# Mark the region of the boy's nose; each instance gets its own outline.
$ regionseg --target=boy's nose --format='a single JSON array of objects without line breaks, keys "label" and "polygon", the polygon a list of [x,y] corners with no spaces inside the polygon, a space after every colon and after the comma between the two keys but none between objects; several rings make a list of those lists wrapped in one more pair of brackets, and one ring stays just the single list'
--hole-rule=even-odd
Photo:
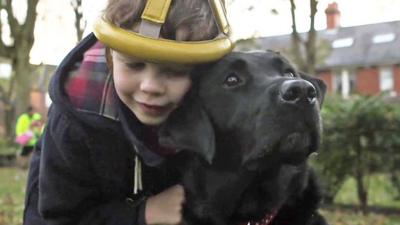
[{"label": "boy's nose", "polygon": [[163,83],[162,79],[161,79],[155,75],[150,75],[152,76],[148,76],[142,80],[140,87],[141,91],[142,91],[149,94],[153,94],[157,95],[162,94],[165,92],[165,87]]}]

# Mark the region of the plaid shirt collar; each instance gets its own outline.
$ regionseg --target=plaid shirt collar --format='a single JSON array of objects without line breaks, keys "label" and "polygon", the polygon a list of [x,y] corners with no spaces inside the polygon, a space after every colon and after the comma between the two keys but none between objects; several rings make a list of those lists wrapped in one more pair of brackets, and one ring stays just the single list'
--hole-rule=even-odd
[{"label": "plaid shirt collar", "polygon": [[85,53],[82,61],[75,64],[74,68],[70,73],[64,87],[67,95],[72,105],[76,110],[88,113],[93,113],[110,119],[119,121],[117,105],[116,99],[117,99],[112,77],[106,62],[105,47],[102,43],[97,42],[89,49]]}]

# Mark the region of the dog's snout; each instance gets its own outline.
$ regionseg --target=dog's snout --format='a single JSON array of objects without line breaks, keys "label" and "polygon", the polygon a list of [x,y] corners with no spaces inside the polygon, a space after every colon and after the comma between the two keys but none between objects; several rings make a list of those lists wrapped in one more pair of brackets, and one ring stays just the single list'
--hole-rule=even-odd
[{"label": "dog's snout", "polygon": [[280,94],[284,102],[288,103],[301,104],[314,104],[316,100],[317,94],[316,90],[312,83],[308,81],[304,80],[287,80],[282,83],[280,90]]}]

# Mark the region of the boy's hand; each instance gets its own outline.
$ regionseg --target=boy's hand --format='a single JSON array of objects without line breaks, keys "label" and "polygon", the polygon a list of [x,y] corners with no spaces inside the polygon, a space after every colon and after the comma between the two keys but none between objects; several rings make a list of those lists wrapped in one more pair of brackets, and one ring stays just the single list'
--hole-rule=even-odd
[{"label": "boy's hand", "polygon": [[171,187],[156,195],[149,198],[146,203],[145,216],[146,222],[148,225],[157,224],[164,224],[173,225],[178,224],[182,222],[182,205],[185,199],[184,190],[181,185],[175,185]]}]

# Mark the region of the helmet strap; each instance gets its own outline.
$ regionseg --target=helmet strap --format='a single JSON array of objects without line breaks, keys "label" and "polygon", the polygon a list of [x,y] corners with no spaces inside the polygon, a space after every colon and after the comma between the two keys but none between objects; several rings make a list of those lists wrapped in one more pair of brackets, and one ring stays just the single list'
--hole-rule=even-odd
[{"label": "helmet strap", "polygon": [[155,38],[159,38],[160,36],[161,27],[165,22],[171,3],[172,0],[147,0],[147,2],[144,10],[142,15],[141,16],[142,20],[140,24],[139,31],[140,34],[148,37]]}]

